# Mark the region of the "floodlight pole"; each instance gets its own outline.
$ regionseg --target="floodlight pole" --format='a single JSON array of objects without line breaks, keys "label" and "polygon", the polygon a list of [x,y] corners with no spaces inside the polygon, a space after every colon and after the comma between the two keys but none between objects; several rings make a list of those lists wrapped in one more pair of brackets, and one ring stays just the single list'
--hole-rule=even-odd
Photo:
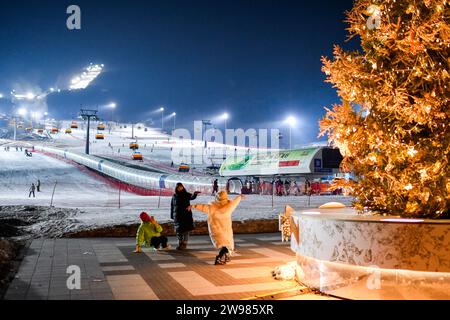
[{"label": "floodlight pole", "polygon": [[292,128],[290,125],[289,130],[289,149],[292,150]]},{"label": "floodlight pole", "polygon": [[14,141],[16,141],[16,135],[17,121],[16,119],[18,118],[14,117]]}]

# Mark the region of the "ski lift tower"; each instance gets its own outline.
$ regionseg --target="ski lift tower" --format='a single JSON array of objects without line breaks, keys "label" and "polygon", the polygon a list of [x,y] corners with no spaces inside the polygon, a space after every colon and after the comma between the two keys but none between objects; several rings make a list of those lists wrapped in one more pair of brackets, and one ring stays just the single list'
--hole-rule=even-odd
[{"label": "ski lift tower", "polygon": [[98,110],[94,110],[82,109],[80,111],[80,115],[83,120],[87,120],[87,127],[86,144],[85,153],[88,154],[89,154],[89,139],[90,127],[90,123],[91,119],[95,121],[101,120],[100,119],[97,114]]}]

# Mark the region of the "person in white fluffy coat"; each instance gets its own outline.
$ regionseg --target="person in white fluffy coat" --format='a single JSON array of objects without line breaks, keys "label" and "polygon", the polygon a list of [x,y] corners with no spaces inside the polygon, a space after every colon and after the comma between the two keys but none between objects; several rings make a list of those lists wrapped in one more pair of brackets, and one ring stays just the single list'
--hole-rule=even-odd
[{"label": "person in white fluffy coat", "polygon": [[216,248],[220,250],[218,255],[215,260],[215,265],[224,264],[230,260],[230,252],[234,251],[234,241],[231,215],[244,197],[241,195],[232,200],[228,200],[228,195],[226,191],[220,191],[216,196],[216,200],[208,204],[196,204],[191,207],[205,213],[208,215],[207,221],[210,237],[213,244]]}]

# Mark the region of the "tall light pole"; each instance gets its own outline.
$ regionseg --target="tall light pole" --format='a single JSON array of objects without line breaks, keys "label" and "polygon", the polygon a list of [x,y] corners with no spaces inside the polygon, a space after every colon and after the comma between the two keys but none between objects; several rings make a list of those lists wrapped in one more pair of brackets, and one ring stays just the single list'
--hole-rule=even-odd
[{"label": "tall light pole", "polygon": [[117,103],[111,103],[107,106],[111,109],[111,120],[109,126],[109,133],[111,133],[111,129],[113,124],[113,113],[117,105],[115,104]]},{"label": "tall light pole", "polygon": [[113,122],[113,113],[117,105],[115,104],[117,103],[111,103],[108,105],[111,109],[111,122]]},{"label": "tall light pole", "polygon": [[162,107],[158,110],[161,112],[161,131],[163,131],[164,127],[164,107]]},{"label": "tall light pole", "polygon": [[290,116],[284,121],[288,124],[289,128],[289,149],[292,149],[292,129],[296,124],[297,123],[297,119],[293,116]]},{"label": "tall light pole", "polygon": [[172,113],[173,119],[173,131],[175,131],[176,125],[176,112],[174,112]]},{"label": "tall light pole", "polygon": [[229,114],[228,113],[224,113],[222,116],[223,120],[224,118],[225,135],[226,135],[227,125],[227,121],[229,117]]}]

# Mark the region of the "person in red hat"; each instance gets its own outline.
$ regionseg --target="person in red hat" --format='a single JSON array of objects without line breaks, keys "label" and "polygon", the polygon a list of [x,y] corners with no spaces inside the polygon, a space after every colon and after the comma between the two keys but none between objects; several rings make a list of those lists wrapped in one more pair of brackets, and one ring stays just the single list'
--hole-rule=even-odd
[{"label": "person in red hat", "polygon": [[137,231],[136,240],[136,248],[134,252],[138,253],[142,252],[142,246],[146,246],[151,247],[158,249],[162,246],[163,249],[168,250],[171,248],[166,237],[160,234],[163,230],[162,226],[157,222],[154,216],[150,216],[145,212],[141,212],[140,217],[141,223]]}]

